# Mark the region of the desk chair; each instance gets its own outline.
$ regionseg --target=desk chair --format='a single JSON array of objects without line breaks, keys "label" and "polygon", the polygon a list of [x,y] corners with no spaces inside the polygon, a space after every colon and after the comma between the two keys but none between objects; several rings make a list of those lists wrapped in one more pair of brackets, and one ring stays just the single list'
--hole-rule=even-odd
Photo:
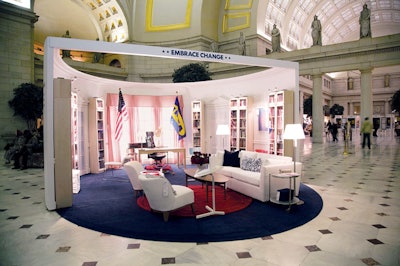
[{"label": "desk chair", "polygon": [[148,157],[154,160],[156,165],[162,167],[163,163],[162,165],[162,161],[166,156],[166,155],[162,153],[152,153],[148,155]]},{"label": "desk chair", "polygon": [[151,165],[146,167],[147,170],[155,170],[160,171],[161,169],[163,173],[167,173],[168,172],[174,174],[174,173],[171,166],[167,164],[165,164],[161,161],[166,157],[166,154],[164,153],[152,153],[148,155],[148,158],[150,158],[154,160],[156,162]]}]

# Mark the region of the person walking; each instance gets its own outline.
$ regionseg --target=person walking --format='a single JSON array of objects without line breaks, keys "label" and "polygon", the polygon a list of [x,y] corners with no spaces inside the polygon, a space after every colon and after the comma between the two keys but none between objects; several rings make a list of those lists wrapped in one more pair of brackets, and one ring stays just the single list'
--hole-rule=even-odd
[{"label": "person walking", "polygon": [[328,141],[329,139],[329,135],[332,135],[332,125],[331,121],[328,121],[327,125],[326,126],[326,137]]},{"label": "person walking", "polygon": [[332,126],[332,130],[331,135],[332,133],[333,142],[336,142],[334,141],[338,142],[337,133],[338,135],[338,125],[337,123],[333,123]]},{"label": "person walking", "polygon": [[366,141],[369,149],[370,149],[371,145],[370,146],[371,140],[370,142],[370,137],[372,130],[372,123],[370,122],[368,117],[366,117],[363,122],[361,128],[361,132],[363,135],[362,149],[363,148],[365,148]]}]

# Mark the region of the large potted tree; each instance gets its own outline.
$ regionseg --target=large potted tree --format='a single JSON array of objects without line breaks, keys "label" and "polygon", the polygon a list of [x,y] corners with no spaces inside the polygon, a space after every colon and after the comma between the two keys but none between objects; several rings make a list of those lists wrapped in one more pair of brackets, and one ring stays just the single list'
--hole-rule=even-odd
[{"label": "large potted tree", "polygon": [[211,80],[211,75],[212,75],[204,66],[204,65],[197,63],[189,63],[191,64],[185,65],[175,70],[172,76],[173,80],[174,83],[187,82],[193,82]]},{"label": "large potted tree", "polygon": [[18,87],[14,89],[14,96],[8,103],[10,108],[14,110],[14,116],[18,116],[22,118],[27,124],[27,128],[31,130],[36,129],[36,125],[37,119],[41,118],[43,111],[43,88],[36,85],[32,83],[21,83]]},{"label": "large potted tree", "polygon": [[338,104],[334,104],[330,109],[329,111],[332,116],[333,119],[336,115],[343,115],[344,109],[344,107]]}]

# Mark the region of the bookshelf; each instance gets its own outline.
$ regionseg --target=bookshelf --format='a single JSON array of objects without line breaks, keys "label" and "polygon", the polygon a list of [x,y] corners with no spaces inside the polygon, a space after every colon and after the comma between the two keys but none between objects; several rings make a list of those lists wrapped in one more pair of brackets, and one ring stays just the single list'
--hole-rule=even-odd
[{"label": "bookshelf", "polygon": [[104,122],[104,101],[100,98],[91,98],[89,101],[89,147],[90,161],[89,161],[91,173],[99,173],[105,171],[105,164],[104,153],[105,155],[104,146],[104,129],[105,131]]},{"label": "bookshelf", "polygon": [[240,97],[236,98],[230,99],[230,151],[239,150],[253,150],[253,125],[250,113],[252,102],[250,97]]},{"label": "bookshelf", "polygon": [[193,152],[205,152],[204,125],[204,105],[202,101],[196,100],[197,101],[192,101],[191,105],[192,123],[192,134]]},{"label": "bookshelf", "polygon": [[77,93],[71,92],[71,139],[72,149],[71,153],[72,157],[72,177],[73,193],[78,193],[80,190],[80,182],[79,159],[79,144],[78,125],[79,121],[78,120],[78,97]]},{"label": "bookshelf", "polygon": [[271,127],[269,133],[268,137],[269,153],[272,154],[288,156],[293,157],[293,146],[291,140],[283,140],[282,137],[284,129],[286,124],[292,124],[294,120],[294,116],[293,115],[294,111],[293,107],[294,95],[293,91],[284,90],[279,92],[270,93],[268,97],[269,121]]}]

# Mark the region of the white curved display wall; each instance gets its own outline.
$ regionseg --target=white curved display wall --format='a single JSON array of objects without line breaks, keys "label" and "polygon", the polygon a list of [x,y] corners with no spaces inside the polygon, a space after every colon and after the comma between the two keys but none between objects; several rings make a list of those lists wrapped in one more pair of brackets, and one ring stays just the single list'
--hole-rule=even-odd
[{"label": "white curved display wall", "polygon": [[[263,107],[266,103],[268,94],[275,90],[291,90],[295,91],[294,110],[295,123],[299,123],[299,68],[298,63],[255,57],[253,57],[162,47],[127,44],[49,37],[45,43],[44,72],[44,116],[45,188],[46,206],[50,211],[58,208],[55,195],[54,156],[54,120],[53,113],[54,109],[53,94],[53,79],[58,78],[73,80],[73,87],[79,90],[80,97],[103,97],[108,93],[117,93],[120,87],[125,94],[146,95],[173,95],[177,93],[183,96],[184,105],[189,107],[192,100],[201,100],[208,103],[218,102],[218,98],[222,101],[234,97],[249,96],[254,99],[254,108]],[[60,49],[94,52],[178,59],[196,61],[202,61],[264,67],[269,69],[253,74],[225,79],[191,83],[141,83],[111,80],[92,76],[78,71],[67,65],[60,56]],[[190,121],[190,112],[185,112],[184,121]],[[216,109],[216,113],[222,111]],[[190,145],[189,141],[186,145]]]}]

